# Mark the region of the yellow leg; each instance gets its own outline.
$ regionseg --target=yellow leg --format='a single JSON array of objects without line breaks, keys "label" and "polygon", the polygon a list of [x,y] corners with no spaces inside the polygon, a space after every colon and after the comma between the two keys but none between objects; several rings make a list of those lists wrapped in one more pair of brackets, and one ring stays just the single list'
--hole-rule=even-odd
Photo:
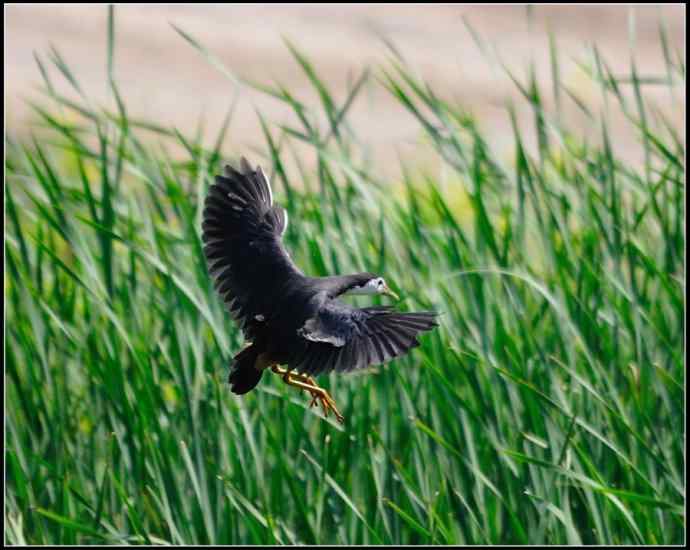
[{"label": "yellow leg", "polygon": [[302,389],[311,393],[312,397],[311,407],[315,406],[319,401],[323,409],[326,418],[331,410],[338,421],[343,424],[344,418],[337,408],[335,402],[328,392],[317,385],[312,377],[291,372],[275,365],[270,368],[275,373],[281,375],[284,382],[289,385]]}]

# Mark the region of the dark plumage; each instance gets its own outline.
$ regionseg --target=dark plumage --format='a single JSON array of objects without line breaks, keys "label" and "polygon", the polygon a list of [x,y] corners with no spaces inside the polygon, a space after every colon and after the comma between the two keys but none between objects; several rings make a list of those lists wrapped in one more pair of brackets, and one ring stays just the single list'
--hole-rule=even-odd
[{"label": "dark plumage", "polygon": [[204,250],[215,287],[251,344],[234,357],[229,380],[233,393],[245,393],[257,385],[264,369],[279,364],[286,365],[289,371],[311,376],[332,371],[343,372],[383,363],[400,356],[419,344],[416,336],[437,326],[434,312],[408,313],[395,312],[391,306],[356,308],[336,299],[347,292],[392,294],[382,279],[371,273],[316,278],[305,276],[289,256],[281,240],[288,223],[286,210],[274,203],[268,180],[261,168],[253,170],[243,157],[240,172],[227,165],[223,176],[217,176],[206,198],[202,224]]}]

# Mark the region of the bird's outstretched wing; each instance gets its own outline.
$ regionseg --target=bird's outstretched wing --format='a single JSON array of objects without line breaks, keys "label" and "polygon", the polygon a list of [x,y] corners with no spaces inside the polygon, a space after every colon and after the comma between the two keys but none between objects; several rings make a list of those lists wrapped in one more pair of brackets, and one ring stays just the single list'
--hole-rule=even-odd
[{"label": "bird's outstretched wing", "polygon": [[287,214],[283,208],[274,204],[271,189],[267,178],[259,166],[254,171],[243,157],[240,172],[227,165],[223,176],[217,176],[206,197],[202,226],[202,238],[209,271],[214,279],[214,286],[221,296],[233,317],[239,323],[247,339],[253,339],[256,327],[266,319],[276,296],[280,291],[280,283],[292,277],[302,275],[286,251],[281,240],[287,226]]},{"label": "bird's outstretched wing", "polygon": [[331,371],[345,372],[383,363],[405,354],[411,349],[420,345],[416,337],[421,333],[430,330],[437,325],[435,312],[406,313],[394,311],[391,306],[368,307],[359,309],[352,307],[337,300],[328,300],[319,310],[315,316],[307,320],[297,334],[308,341],[299,354],[290,363],[290,367],[305,374],[316,375]]}]

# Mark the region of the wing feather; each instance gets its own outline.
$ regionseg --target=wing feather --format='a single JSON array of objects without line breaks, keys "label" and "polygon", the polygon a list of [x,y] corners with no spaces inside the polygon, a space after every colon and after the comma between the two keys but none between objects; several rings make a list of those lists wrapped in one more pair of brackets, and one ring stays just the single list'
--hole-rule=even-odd
[{"label": "wing feather", "polygon": [[223,176],[216,176],[214,184],[210,186],[204,205],[202,228],[203,248],[209,271],[214,280],[214,286],[233,317],[243,329],[246,337],[252,339],[258,324],[267,319],[281,289],[280,282],[292,277],[303,276],[286,251],[281,239],[287,224],[287,215],[283,208],[273,204],[273,197],[268,179],[259,166],[255,171],[243,157],[240,162],[240,171],[226,165]]},{"label": "wing feather", "polygon": [[419,346],[418,335],[432,329],[437,325],[435,312],[404,313],[394,311],[391,307],[374,307],[357,309],[334,299],[325,302],[315,315],[306,321],[304,325],[298,332],[306,341],[304,350],[300,357],[290,363],[290,368],[312,375],[333,371],[345,372],[387,362],[406,353],[413,348]]}]

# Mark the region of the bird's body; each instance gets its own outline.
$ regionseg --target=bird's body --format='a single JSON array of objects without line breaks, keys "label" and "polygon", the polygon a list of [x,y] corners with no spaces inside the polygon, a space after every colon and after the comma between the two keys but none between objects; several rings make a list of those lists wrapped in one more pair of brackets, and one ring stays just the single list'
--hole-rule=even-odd
[{"label": "bird's body", "polygon": [[[337,298],[345,294],[393,294],[382,279],[371,273],[340,276],[310,277],[303,274],[288,254],[281,240],[288,223],[286,211],[274,203],[269,183],[260,166],[254,171],[243,158],[240,172],[228,166],[224,176],[217,176],[206,199],[202,228],[205,254],[215,286],[251,344],[234,357],[229,379],[233,392],[243,394],[254,388],[267,367],[283,375],[285,381],[309,391],[323,403],[325,412],[330,410],[310,376],[332,371],[343,372],[385,362],[418,345],[417,335],[436,326],[435,312],[399,313],[388,307],[355,308]],[[287,365],[287,370],[276,369],[276,365]],[[334,403],[329,407],[340,417]]]}]

